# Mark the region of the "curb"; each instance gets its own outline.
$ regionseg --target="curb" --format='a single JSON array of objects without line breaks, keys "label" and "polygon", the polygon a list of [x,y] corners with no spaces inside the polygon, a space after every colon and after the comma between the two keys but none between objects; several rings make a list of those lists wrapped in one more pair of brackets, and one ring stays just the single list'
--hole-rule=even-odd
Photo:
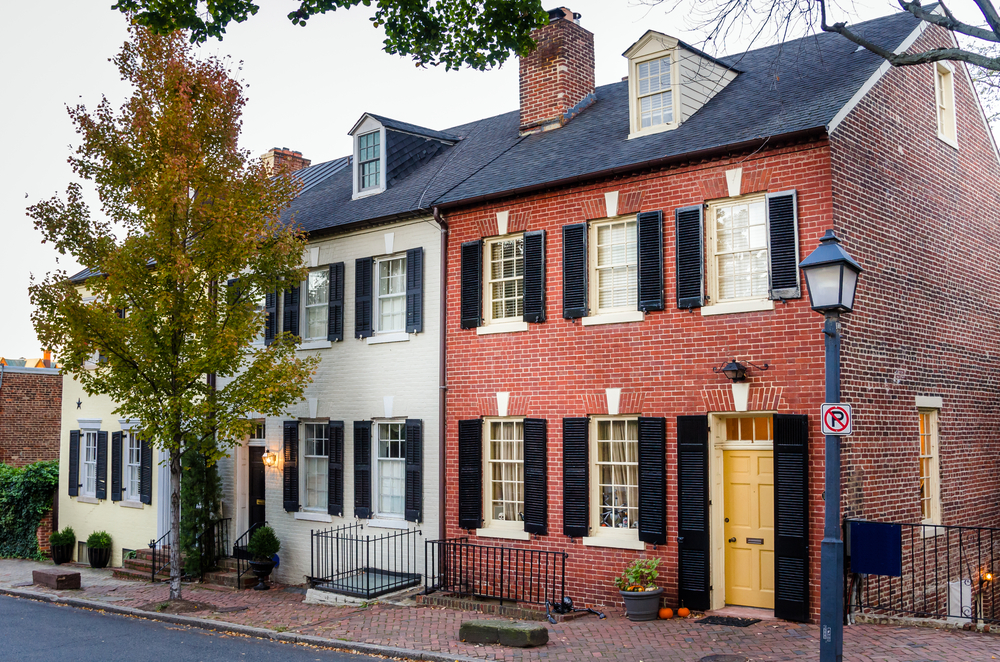
[{"label": "curb", "polygon": [[91,600],[58,596],[38,592],[0,587],[0,595],[5,595],[80,608],[95,610],[121,615],[215,631],[228,632],[258,638],[289,643],[304,644],[351,653],[383,656],[392,658],[433,662],[483,662],[479,659],[441,653],[364,643],[332,640],[316,636],[274,631],[268,629],[179,615],[158,613]]}]

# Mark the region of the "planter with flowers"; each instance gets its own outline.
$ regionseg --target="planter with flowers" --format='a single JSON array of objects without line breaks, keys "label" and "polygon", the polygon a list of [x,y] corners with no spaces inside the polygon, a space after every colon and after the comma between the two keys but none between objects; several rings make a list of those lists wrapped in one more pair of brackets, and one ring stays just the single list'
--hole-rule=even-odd
[{"label": "planter with flowers", "polygon": [[636,559],[624,569],[620,577],[616,578],[615,582],[625,603],[627,617],[633,621],[643,621],[656,619],[658,615],[659,602],[663,589],[656,586],[655,581],[658,576],[657,567],[661,559]]}]

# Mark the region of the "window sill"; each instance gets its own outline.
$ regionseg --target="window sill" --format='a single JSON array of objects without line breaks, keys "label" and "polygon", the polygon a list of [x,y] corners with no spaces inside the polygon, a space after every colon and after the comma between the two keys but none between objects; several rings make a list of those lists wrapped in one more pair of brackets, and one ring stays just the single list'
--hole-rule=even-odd
[{"label": "window sill", "polygon": [[937,134],[938,139],[957,150],[959,146],[956,140],[941,133]]},{"label": "window sill", "polygon": [[582,318],[582,322],[583,326],[587,326],[611,324],[634,322],[640,322],[644,320],[644,312],[637,310],[624,311],[600,314]]},{"label": "window sill", "polygon": [[99,500],[94,497],[86,496],[80,496],[76,497],[77,503],[95,504],[95,505],[99,503]]},{"label": "window sill", "polygon": [[355,192],[352,196],[352,200],[356,200],[364,198],[382,193],[385,189],[380,186],[374,187]]},{"label": "window sill", "polygon": [[325,340],[314,340],[316,341],[303,342],[297,347],[297,351],[332,348],[332,342]]},{"label": "window sill", "polygon": [[368,527],[376,528],[393,529],[405,530],[409,528],[409,525],[407,521],[402,519],[379,518],[368,519],[366,523]]},{"label": "window sill", "polygon": [[674,122],[665,124],[661,124],[636,131],[630,132],[627,138],[629,140],[649,135],[654,135],[666,131],[676,129],[679,125]]},{"label": "window sill", "polygon": [[528,323],[523,321],[517,322],[499,322],[477,327],[477,335],[483,335],[522,332],[528,331]]},{"label": "window sill", "polygon": [[947,530],[944,526],[937,522],[934,522],[930,520],[922,520],[921,537],[924,538],[933,538],[940,535],[944,535]]},{"label": "window sill", "polygon": [[311,521],[331,523],[334,519],[329,514],[321,512],[309,511],[299,511],[294,513],[294,518],[297,520]]},{"label": "window sill", "polygon": [[478,537],[489,538],[510,539],[515,540],[531,540],[531,534],[525,531],[512,528],[508,528],[496,526],[476,529],[476,534]]},{"label": "window sill", "polygon": [[409,341],[409,334],[405,332],[397,332],[395,333],[388,333],[380,335],[374,335],[367,338],[366,341],[368,345]]},{"label": "window sill", "polygon": [[139,509],[143,509],[144,505],[142,502],[136,501],[130,501],[124,500],[117,503],[121,507]]},{"label": "window sill", "polygon": [[701,315],[706,316],[729,314],[748,312],[769,311],[774,309],[774,302],[771,300],[746,300],[742,301],[737,301],[718,303],[708,306],[701,307]]},{"label": "window sill", "polygon": [[645,550],[645,543],[636,538],[608,535],[601,535],[597,536],[590,536],[582,538],[583,546],[611,548],[635,550]]}]

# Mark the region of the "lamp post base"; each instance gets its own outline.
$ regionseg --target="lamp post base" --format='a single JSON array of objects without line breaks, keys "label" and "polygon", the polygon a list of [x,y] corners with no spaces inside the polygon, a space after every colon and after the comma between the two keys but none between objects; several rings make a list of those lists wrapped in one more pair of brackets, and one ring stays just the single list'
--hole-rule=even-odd
[{"label": "lamp post base", "polygon": [[821,583],[820,662],[842,662],[843,657],[844,573],[844,542],[836,538],[823,538],[821,545]]}]

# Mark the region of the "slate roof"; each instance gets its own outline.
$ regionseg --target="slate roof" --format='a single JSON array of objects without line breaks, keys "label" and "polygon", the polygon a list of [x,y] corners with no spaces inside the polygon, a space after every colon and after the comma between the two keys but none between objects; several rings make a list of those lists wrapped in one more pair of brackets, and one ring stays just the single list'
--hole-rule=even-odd
[{"label": "slate roof", "polygon": [[336,159],[305,168],[295,172],[292,176],[302,181],[302,187],[298,194],[300,195],[333,174],[348,166],[351,160],[349,156]]},{"label": "slate roof", "polygon": [[458,141],[461,137],[453,133],[438,131],[412,124],[388,118],[370,113],[366,114],[375,119],[387,128],[436,139],[454,142]]}]

